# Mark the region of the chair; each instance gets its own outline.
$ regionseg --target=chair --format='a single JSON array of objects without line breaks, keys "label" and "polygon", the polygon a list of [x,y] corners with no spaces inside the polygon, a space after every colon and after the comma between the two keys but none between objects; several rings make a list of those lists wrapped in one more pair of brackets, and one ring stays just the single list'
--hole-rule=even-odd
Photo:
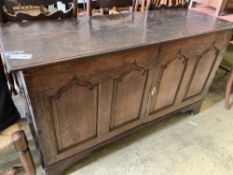
[{"label": "chair", "polygon": [[36,170],[35,165],[32,158],[31,153],[28,147],[28,142],[24,131],[20,129],[20,127],[18,123],[17,123],[13,125],[1,132],[0,133],[0,152],[6,150],[11,146],[13,145],[19,154],[20,159],[22,163],[22,167],[14,167],[9,170],[6,172],[0,172],[0,175],[15,175],[19,173],[24,170],[26,174],[27,175],[36,175]]},{"label": "chair", "polygon": [[146,9],[149,10],[165,9],[168,8],[187,8],[188,6],[189,0],[147,0],[147,2]]},{"label": "chair", "polygon": [[117,14],[116,8],[122,8],[126,7],[129,8],[129,12],[132,12],[136,9],[132,8],[138,5],[138,0],[135,0],[135,2],[132,0],[96,0],[98,1],[87,0],[87,14],[88,16],[92,16],[92,10],[95,8],[100,8],[101,14],[105,14],[104,9],[113,9]]},{"label": "chair", "polygon": [[221,63],[220,68],[222,68],[224,70],[228,73],[228,77],[226,86],[225,99],[225,107],[226,109],[230,109],[230,100],[231,88],[233,84],[233,44],[231,43],[230,43],[225,54]]},{"label": "chair", "polygon": [[[62,3],[62,7],[65,7],[65,11],[64,9],[59,9],[60,6],[56,3],[60,1],[58,0],[43,0],[39,1],[31,0],[17,0],[13,1],[5,0],[0,5],[1,5],[0,12],[0,22],[16,22],[29,21],[46,20],[51,19],[51,20],[63,18],[77,17],[78,10],[77,1],[78,0],[60,0],[63,4]],[[50,12],[48,8],[52,6],[54,6],[54,11]],[[25,13],[28,12],[30,13]]]},{"label": "chair", "polygon": [[[6,126],[3,127],[5,128],[2,132],[2,127],[6,124],[0,123],[1,124],[2,124],[0,128],[1,129],[0,136],[0,155],[2,152],[6,152],[8,151],[6,150],[12,146],[14,146],[17,152],[19,152],[19,156],[22,163],[22,167],[14,167],[4,173],[0,171],[0,175],[15,175],[22,171],[23,169],[26,173],[26,175],[36,175],[36,170],[35,165],[32,158],[31,153],[28,147],[28,142],[24,131],[23,131],[19,122],[18,122],[6,128],[5,129]],[[6,76],[4,76],[4,68],[3,63],[1,57],[0,58],[0,71],[1,81],[0,81],[2,84],[2,81],[7,81]],[[7,85],[3,85],[2,88],[6,87],[2,92],[7,93]],[[10,109],[11,112],[14,109]],[[7,104],[10,103],[8,100]],[[11,122],[8,124],[12,123],[12,121],[8,121]],[[3,100],[5,99],[0,99]]]},{"label": "chair", "polygon": [[224,10],[227,9],[232,9],[233,7],[233,0],[207,0],[209,1],[205,0],[191,0],[189,7],[190,8],[195,7],[196,3],[200,3],[206,6],[208,6],[212,8],[213,8],[217,9],[215,10],[215,14],[213,15],[217,16],[221,16],[222,15]]}]

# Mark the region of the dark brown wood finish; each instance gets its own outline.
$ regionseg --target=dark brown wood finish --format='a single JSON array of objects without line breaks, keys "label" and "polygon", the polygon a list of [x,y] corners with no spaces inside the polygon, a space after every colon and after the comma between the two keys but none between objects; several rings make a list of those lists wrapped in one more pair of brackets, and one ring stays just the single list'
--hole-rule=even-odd
[{"label": "dark brown wood finish", "polygon": [[[1,47],[6,61],[7,71],[10,72],[60,62],[114,52],[131,48],[135,48],[160,43],[172,41],[223,30],[227,30],[232,28],[232,23],[220,19],[216,20],[215,18],[202,14],[191,11],[181,10],[168,10],[164,11],[149,11],[146,13],[135,13],[135,15],[127,15],[129,14],[99,16],[78,18],[78,22],[76,19],[71,19],[48,21],[41,21],[25,23],[16,23],[2,24],[1,27],[0,37],[2,42]],[[24,53],[32,54],[32,59],[28,60],[14,60],[8,59],[8,53],[14,51],[24,51]]]},{"label": "dark brown wood finish", "polygon": [[[93,17],[78,21],[68,20],[52,22],[43,22],[13,25],[3,25],[0,33],[4,57],[9,72],[16,72],[21,88],[25,94],[31,115],[28,120],[32,123],[32,129],[41,152],[43,166],[48,174],[62,174],[65,168],[73,162],[82,158],[92,151],[118,138],[179,111],[184,112],[189,111],[198,112],[208,90],[232,34],[232,24],[203,15],[185,11],[166,11],[162,12],[150,12],[133,16],[125,15],[106,17]],[[10,60],[8,57],[9,51],[22,50],[33,55],[32,60]],[[51,32],[57,25],[59,36]],[[31,42],[40,34],[40,38],[36,44]],[[9,41],[14,37],[19,43]],[[29,32],[22,38],[22,32]],[[174,19],[176,23],[171,24]],[[48,40],[55,42],[44,42]],[[69,37],[71,32],[73,36]],[[205,23],[205,27],[201,26]]]},{"label": "dark brown wood finish", "polygon": [[[96,1],[88,0],[87,5],[87,14],[88,16],[92,16],[92,10],[96,8],[100,8],[103,13],[105,8],[106,9],[119,8],[127,7],[129,8],[129,12],[132,13],[134,10],[133,6],[138,6],[138,1],[139,0],[98,0]],[[95,5],[94,3],[95,1]],[[135,4],[136,2],[137,4]]]},{"label": "dark brown wood finish", "polygon": [[167,9],[176,8],[174,9],[183,8],[188,8],[189,4],[189,1],[187,0],[174,0],[176,1],[170,0],[147,0],[147,2],[146,9],[148,10],[152,10]]},{"label": "dark brown wood finish", "polygon": [[110,0],[98,0],[99,2],[100,7],[102,8],[106,8],[119,7],[128,7],[133,5],[133,0],[116,0],[118,1]]},{"label": "dark brown wood finish", "polygon": [[[58,1],[56,0],[45,0],[41,1],[23,0],[14,0],[16,1],[2,0],[4,1],[0,3],[0,22],[15,22],[30,21],[49,20],[54,19],[58,19],[62,18],[62,19],[74,17],[77,17],[77,0],[59,0],[64,3],[66,4],[67,10],[66,12],[58,11],[49,14],[45,14],[42,10],[40,13],[36,15],[32,15],[24,12],[15,12],[14,9],[15,6],[21,6],[22,4],[25,6],[38,6],[43,9],[45,5],[49,5],[54,4]],[[73,7],[72,5],[68,3],[73,3]]]}]

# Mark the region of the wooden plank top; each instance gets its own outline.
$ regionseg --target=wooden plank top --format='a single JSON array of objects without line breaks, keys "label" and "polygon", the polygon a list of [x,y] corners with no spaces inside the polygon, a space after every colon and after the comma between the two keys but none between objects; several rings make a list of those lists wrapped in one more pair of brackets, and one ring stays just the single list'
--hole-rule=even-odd
[{"label": "wooden plank top", "polygon": [[[19,23],[12,23],[2,24],[0,28],[0,34],[1,48],[6,63],[7,71],[11,72],[49,64],[92,56],[143,46],[195,36],[203,34],[226,30],[230,30],[233,28],[233,24],[229,22],[202,14],[191,11],[177,10],[166,10],[164,11],[151,11],[143,13],[137,13],[133,15],[124,14],[120,15],[85,17],[81,17],[78,19],[70,19],[50,21],[29,22]],[[19,53],[32,54],[32,58],[27,60],[14,60],[9,58],[11,53]]]}]

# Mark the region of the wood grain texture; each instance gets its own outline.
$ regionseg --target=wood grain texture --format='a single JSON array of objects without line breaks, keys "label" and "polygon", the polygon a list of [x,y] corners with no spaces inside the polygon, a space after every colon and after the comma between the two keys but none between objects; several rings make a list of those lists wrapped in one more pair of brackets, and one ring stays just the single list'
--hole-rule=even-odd
[{"label": "wood grain texture", "polygon": [[[200,106],[201,102],[204,98],[216,71],[232,33],[232,31],[209,34],[197,37],[153,45],[148,47],[143,47],[139,49],[129,49],[125,51],[116,52],[99,56],[62,63],[29,69],[24,71],[25,79],[34,114],[34,124],[37,129],[38,135],[38,141],[43,158],[44,166],[52,172],[51,166],[75,154],[80,154],[85,151],[94,148],[98,145],[145,123],[153,121],[187,106],[192,106],[187,109],[197,112]],[[199,76],[200,72],[206,72],[204,78],[193,78]],[[203,59],[201,66],[197,66],[200,58]],[[187,96],[188,92],[192,95]],[[47,138],[51,138],[48,142]]]},{"label": "wood grain texture", "polygon": [[[146,115],[148,115],[146,122],[153,120],[156,118],[163,116],[163,115],[175,110],[179,106],[187,105],[194,102],[204,99],[207,92],[212,81],[224,52],[225,52],[227,45],[226,41],[231,37],[231,34],[226,32],[227,33],[211,34],[207,35],[178,41],[171,43],[166,44],[161,46],[159,50],[159,57],[164,59],[159,60],[158,68],[156,72],[157,76],[154,76],[154,78],[152,86],[156,87],[157,93],[149,98]],[[167,52],[168,47],[170,52]],[[199,62],[201,58],[201,64]],[[169,69],[171,71],[169,74]]]},{"label": "wood grain texture", "polygon": [[[77,17],[77,8],[78,8],[76,0],[61,0],[60,2],[64,3],[66,7],[66,11],[65,12],[58,10],[54,12],[50,13],[45,13],[44,10],[44,6],[48,5],[55,4],[59,1],[56,0],[45,0],[41,1],[21,0],[17,0],[13,1],[3,0],[0,5],[0,22],[4,23],[9,22],[37,21],[44,20],[64,19],[66,18]],[[37,6],[40,10],[40,12],[36,15],[29,14],[24,12],[21,7],[22,5],[25,6]],[[21,11],[15,11],[14,7],[17,7],[21,9]],[[68,4],[73,2],[73,5]]]},{"label": "wood grain texture", "polygon": [[133,5],[133,0],[116,0],[118,1],[114,0],[98,0],[98,2],[100,6],[100,8],[105,8],[120,7],[129,7]]},{"label": "wood grain texture", "polygon": [[[145,28],[140,28],[137,23],[133,25],[129,24],[128,16],[118,16],[106,23],[99,22],[110,18],[90,18],[90,28],[85,36],[77,34],[77,25],[73,25],[72,20],[60,21],[62,31],[66,33],[74,32],[76,37],[93,38],[92,43],[86,41],[86,45],[69,45],[73,40],[67,36],[63,43],[55,42],[43,48],[41,53],[36,52],[42,58],[46,52],[51,62],[49,63],[43,59],[31,60],[21,63],[21,81],[25,82],[22,88],[26,94],[29,107],[31,111],[31,119],[43,162],[43,166],[49,174],[62,174],[65,168],[88,153],[122,136],[146,125],[151,122],[160,120],[168,115],[178,112],[192,111],[197,114],[206,95],[232,34],[232,24],[221,21],[205,16],[207,27],[200,27],[198,22],[199,27],[191,30],[190,25],[200,18],[199,14],[192,13],[187,16],[186,12],[182,11],[186,18],[185,26],[179,15],[181,13],[168,11],[164,17],[161,12],[156,13],[152,12],[147,13],[147,25],[152,25],[142,36],[129,38],[130,34],[126,32],[124,43],[119,34],[118,40],[112,40],[114,47],[118,46],[116,50],[109,46],[108,32],[122,32],[124,25],[124,30],[131,28],[131,32],[142,32]],[[176,29],[170,29],[169,17],[158,25],[149,21],[158,16],[165,18],[167,14],[171,15],[178,14],[177,23],[183,24],[181,31],[185,36],[173,36],[172,40],[168,39]],[[52,23],[46,23],[49,27],[39,28],[43,35],[47,35],[49,30],[56,26]],[[75,49],[88,54],[74,57],[74,59],[68,58],[69,52],[76,53]],[[3,48],[14,48],[13,44],[2,38]],[[112,25],[120,21],[122,25],[116,30],[112,30]],[[53,60],[51,56],[55,56],[58,60],[62,54],[65,56],[63,62]],[[50,51],[61,46],[63,48],[52,55]],[[6,27],[2,34],[6,32],[6,28],[13,31],[20,28]],[[57,38],[56,34],[51,34],[54,42]],[[29,47],[36,50],[38,43]],[[21,39],[20,35],[8,35],[8,38],[15,36]],[[161,26],[163,26],[167,36],[160,36],[164,34]],[[26,36],[27,41],[34,37],[31,35]],[[31,23],[40,27],[41,23]],[[105,43],[100,40],[101,35],[104,39]],[[156,35],[157,31],[161,31],[160,35]],[[19,62],[13,63],[20,67]],[[134,16],[139,19],[144,16]],[[118,47],[119,43],[124,47]],[[8,64],[14,64],[8,60]],[[133,42],[140,45],[135,46]]]},{"label": "wood grain texture", "polygon": [[93,84],[87,81],[80,80],[76,77],[74,77],[73,80],[59,90],[56,94],[50,97],[50,102],[51,106],[56,138],[57,139],[58,149],[59,152],[63,151],[68,148],[85,142],[96,137],[97,137],[97,131],[98,109],[98,84]]},{"label": "wood grain texture", "polygon": [[[32,106],[37,106],[40,108],[34,109],[36,129],[38,127],[38,134],[41,141],[40,146],[44,156],[45,165],[50,164],[69,156],[76,152],[80,152],[106,139],[114,136],[136,126],[142,122],[138,119],[143,115],[149,90],[149,83],[152,79],[154,66],[156,62],[155,60],[157,52],[155,47],[142,48],[135,51],[134,49],[122,52],[76,61],[69,62],[65,64],[58,64],[41,68],[29,70],[25,73],[25,79],[31,99]],[[52,137],[49,143],[46,141],[48,137]]]},{"label": "wood grain texture", "polygon": [[[142,67],[138,66],[136,62],[135,62],[127,68],[117,79],[114,79],[113,86],[112,106],[111,107],[111,124],[110,129],[112,130],[121,127],[121,126],[133,121],[136,120],[140,119],[140,118],[142,103],[147,82],[148,74],[148,70],[146,70]],[[126,98],[127,96],[127,100],[122,100]]]},{"label": "wood grain texture", "polygon": [[[32,67],[34,67],[77,59],[124,50],[130,48],[135,48],[163,42],[173,41],[178,39],[201,35],[213,32],[230,29],[232,28],[232,24],[225,21],[202,14],[191,11],[179,10],[168,10],[164,11],[150,11],[146,13],[136,13],[132,15],[125,14],[119,15],[95,16],[90,18],[86,17],[81,18],[77,21],[76,19],[69,19],[61,20],[11,24],[1,25],[0,28],[0,37],[2,42],[1,49],[7,65],[7,71],[10,72],[18,70],[23,70]],[[24,51],[24,53],[32,54],[32,59],[19,61],[9,59],[8,53],[16,50],[20,51]]]}]

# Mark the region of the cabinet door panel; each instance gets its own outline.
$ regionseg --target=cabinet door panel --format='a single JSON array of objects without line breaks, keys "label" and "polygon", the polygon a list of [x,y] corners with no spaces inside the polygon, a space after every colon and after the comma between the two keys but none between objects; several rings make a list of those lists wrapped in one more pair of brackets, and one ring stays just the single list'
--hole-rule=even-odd
[{"label": "cabinet door panel", "polygon": [[[155,119],[172,111],[175,111],[179,106],[186,105],[183,102],[185,98],[190,98],[194,96],[198,96],[202,94],[211,71],[212,71],[212,68],[216,61],[218,49],[215,45],[216,34],[211,34],[200,37],[178,41],[161,45],[158,58],[159,59],[158,64],[156,68],[154,79],[152,86],[151,93],[148,104],[147,109],[148,119],[145,121],[149,121]],[[193,102],[191,99],[190,104]]]},{"label": "cabinet door panel", "polygon": [[135,63],[134,63],[124,72],[116,79],[113,82],[113,96],[112,101],[111,122],[111,130],[117,128],[135,120],[138,120],[140,117],[142,104],[145,90],[145,86],[147,82],[147,77],[148,73],[144,68],[140,67]]},{"label": "cabinet door panel", "polygon": [[186,70],[187,62],[183,56],[179,52],[179,45],[171,44],[165,44],[160,47],[160,49],[158,59],[159,59],[158,64],[156,67],[156,72],[154,76],[154,81],[153,81],[149,100],[147,108],[147,115],[150,116],[162,110],[164,110],[168,109],[175,104],[176,99],[185,70]]},{"label": "cabinet door panel", "polygon": [[185,67],[183,60],[178,58],[179,59],[175,59],[168,63],[165,68],[162,68],[161,80],[160,81],[158,90],[157,94],[158,93],[153,110],[153,111],[157,111],[170,106],[174,104],[175,100],[178,90],[180,83],[182,79],[183,74]]},{"label": "cabinet door panel", "polygon": [[85,81],[81,81],[75,77],[71,82],[64,87],[59,90],[54,96],[50,97],[51,106],[52,110],[52,117],[54,121],[55,130],[55,134],[57,138],[58,150],[60,152],[70,147],[84,142],[96,137],[97,135],[97,119],[98,113],[97,115],[98,108],[97,110],[98,98],[98,86]]},{"label": "cabinet door panel", "polygon": [[218,50],[216,50],[214,46],[212,46],[206,50],[206,53],[203,53],[196,57],[195,64],[193,71],[191,75],[189,85],[186,92],[184,100],[195,96],[201,95],[205,86],[209,76],[212,71],[214,65],[216,61],[218,54]]},{"label": "cabinet door panel", "polygon": [[187,59],[188,64],[187,69],[184,75],[183,82],[180,90],[178,102],[185,105],[194,103],[198,101],[203,100],[214,78],[216,72],[224,54],[229,40],[233,34],[230,32],[220,32],[218,33],[212,34],[207,35],[200,39],[196,40],[195,45],[203,49],[199,52],[192,56],[192,54],[188,54],[193,52],[192,48],[190,48],[190,53],[184,50],[183,53]]}]

